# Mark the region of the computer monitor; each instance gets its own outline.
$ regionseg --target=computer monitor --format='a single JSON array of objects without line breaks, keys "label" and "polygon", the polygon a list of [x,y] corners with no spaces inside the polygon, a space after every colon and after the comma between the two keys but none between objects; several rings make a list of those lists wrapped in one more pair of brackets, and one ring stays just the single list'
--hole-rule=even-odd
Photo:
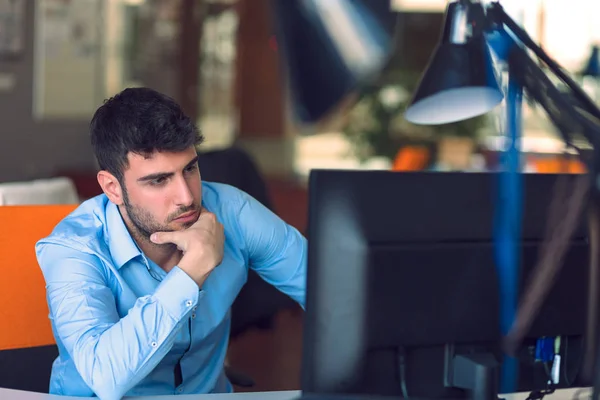
[{"label": "computer monitor", "polygon": [[[313,170],[309,182],[308,260],[307,292],[303,350],[302,389],[304,394],[370,394],[417,398],[482,398],[487,394],[472,390],[497,391],[498,363],[502,363],[498,281],[495,262],[494,223],[499,177],[497,173],[403,173],[383,171]],[[548,378],[547,363],[536,362],[535,347],[541,337],[561,337],[562,370],[558,387],[580,386],[577,374],[580,365],[586,316],[588,253],[587,228],[581,223],[570,241],[564,264],[549,295],[527,335],[519,355],[518,391],[545,390]],[[523,178],[523,209],[520,248],[520,296],[538,259],[554,187],[559,174],[525,174]],[[570,174],[569,179],[581,179]]]}]

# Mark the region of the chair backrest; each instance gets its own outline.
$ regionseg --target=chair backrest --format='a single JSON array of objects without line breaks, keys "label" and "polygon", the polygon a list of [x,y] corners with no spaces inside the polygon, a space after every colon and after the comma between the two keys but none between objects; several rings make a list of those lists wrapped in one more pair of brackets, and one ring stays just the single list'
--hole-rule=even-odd
[{"label": "chair backrest", "polygon": [[0,346],[0,387],[7,387],[24,390],[47,391],[51,362],[56,355],[55,342],[49,321],[44,278],[38,265],[35,253],[35,243],[40,239],[50,234],[55,225],[77,207],[77,205],[25,205],[21,206],[0,206],[0,271],[2,278],[0,282]]},{"label": "chair backrest", "polygon": [[47,204],[75,204],[79,202],[79,199],[76,188],[72,180],[66,177],[55,177],[55,178],[32,180],[33,181],[0,183],[0,205],[17,205],[34,204],[38,205]]}]

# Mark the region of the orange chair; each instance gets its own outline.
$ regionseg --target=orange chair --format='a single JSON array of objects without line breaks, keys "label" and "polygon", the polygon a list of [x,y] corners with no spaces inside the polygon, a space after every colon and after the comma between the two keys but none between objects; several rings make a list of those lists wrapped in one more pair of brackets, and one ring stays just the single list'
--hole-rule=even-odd
[{"label": "orange chair", "polygon": [[44,279],[37,262],[34,245],[38,240],[50,234],[55,225],[77,207],[77,205],[26,205],[22,206],[0,206],[0,266],[2,277],[0,284],[0,387],[48,393],[48,389],[51,365],[58,353],[49,320]]}]

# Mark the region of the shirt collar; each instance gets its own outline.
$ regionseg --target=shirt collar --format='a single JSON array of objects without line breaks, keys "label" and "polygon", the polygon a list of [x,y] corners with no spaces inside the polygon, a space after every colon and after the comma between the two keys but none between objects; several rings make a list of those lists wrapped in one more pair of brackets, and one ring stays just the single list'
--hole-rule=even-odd
[{"label": "shirt collar", "polygon": [[108,200],[106,208],[106,233],[108,237],[108,244],[111,255],[116,268],[120,268],[132,259],[142,254],[139,248],[131,236],[126,226],[118,208],[115,204]]}]

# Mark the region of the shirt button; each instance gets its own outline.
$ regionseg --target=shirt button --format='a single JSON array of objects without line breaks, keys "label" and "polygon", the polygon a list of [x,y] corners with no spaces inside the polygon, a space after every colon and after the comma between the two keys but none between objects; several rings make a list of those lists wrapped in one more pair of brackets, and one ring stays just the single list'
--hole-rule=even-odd
[{"label": "shirt button", "polygon": [[194,319],[196,318],[196,314],[194,314],[196,313],[192,314],[191,318],[192,316],[192,319]]},{"label": "shirt button", "polygon": [[197,306],[193,308],[194,313],[196,310],[197,310]]},{"label": "shirt button", "polygon": [[177,389],[178,394],[179,393],[182,393],[183,392],[183,388],[181,387]]},{"label": "shirt button", "polygon": [[193,304],[194,303],[190,300],[187,300],[189,301],[185,301],[187,302],[185,303],[187,307],[191,307]]},{"label": "shirt button", "polygon": [[154,348],[158,347],[157,346],[157,342],[153,342],[155,341],[151,342],[151,346]]}]

